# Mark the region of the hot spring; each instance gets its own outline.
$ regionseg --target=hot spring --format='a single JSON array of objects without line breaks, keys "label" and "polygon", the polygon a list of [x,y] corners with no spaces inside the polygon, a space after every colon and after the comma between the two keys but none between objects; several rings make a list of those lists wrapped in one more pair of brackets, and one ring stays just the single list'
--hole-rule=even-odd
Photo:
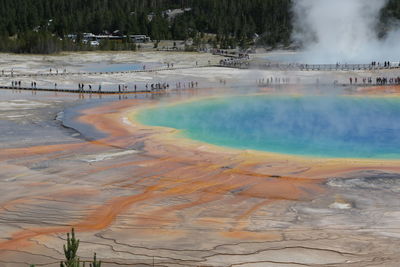
[{"label": "hot spring", "polygon": [[231,148],[256,150],[276,153],[316,157],[339,158],[367,158],[400,159],[400,98],[341,96],[288,96],[254,95],[207,99],[177,104],[160,106],[143,110],[136,114],[136,119],[140,122],[147,125],[173,128],[179,130],[179,136],[212,144]]}]

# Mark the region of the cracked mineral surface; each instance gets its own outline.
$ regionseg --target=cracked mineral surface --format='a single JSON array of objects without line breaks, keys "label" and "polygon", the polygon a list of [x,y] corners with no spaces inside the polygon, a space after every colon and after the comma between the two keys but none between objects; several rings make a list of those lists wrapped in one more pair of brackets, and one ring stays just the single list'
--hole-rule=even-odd
[{"label": "cracked mineral surface", "polygon": [[[144,74],[151,81],[166,79],[171,81],[197,79],[206,86],[197,90],[172,91],[161,95],[143,94],[119,96],[85,96],[57,93],[37,93],[0,90],[0,266],[9,267],[29,266],[58,266],[63,256],[62,246],[66,240],[66,233],[74,226],[80,241],[79,256],[84,260],[90,260],[95,251],[105,266],[225,267],[236,266],[254,267],[277,266],[397,266],[400,261],[400,164],[397,160],[318,159],[221,148],[189,140],[177,139],[170,129],[162,129],[140,125],[130,116],[138,109],[166,101],[170,102],[231,93],[243,94],[244,90],[235,88],[238,83],[254,82],[249,70],[205,68],[201,70],[167,71]],[[68,55],[53,58],[29,57],[31,64],[25,64],[23,58],[9,63],[22,72],[33,68],[47,69],[50,61],[61,65],[75,56]],[[81,79],[100,79],[112,83],[136,78],[125,74],[117,75],[99,76],[64,79],[66,86]],[[396,95],[400,88],[392,87],[383,90],[379,88],[357,89],[354,94],[379,94]],[[245,93],[271,93],[270,89],[247,86]],[[85,54],[80,61],[100,60],[111,56]],[[175,54],[186,66],[191,64],[193,55]],[[300,87],[291,86],[285,89],[290,93],[299,92]],[[219,86],[220,78],[228,79],[228,87]],[[146,61],[154,62],[156,55],[150,54],[145,56]],[[51,84],[56,77],[42,78]],[[122,61],[123,54],[113,58]],[[336,74],[344,79],[347,74]],[[70,65],[82,63],[73,61]]]}]

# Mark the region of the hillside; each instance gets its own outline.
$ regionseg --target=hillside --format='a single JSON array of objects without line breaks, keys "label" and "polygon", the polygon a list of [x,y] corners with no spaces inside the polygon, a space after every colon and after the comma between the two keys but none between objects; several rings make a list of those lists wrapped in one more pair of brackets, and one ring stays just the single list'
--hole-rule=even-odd
[{"label": "hillside", "polygon": [[[49,53],[64,50],[84,50],[88,48],[65,38],[68,34],[78,35],[87,32],[98,34],[117,32],[125,35],[140,34],[147,35],[153,40],[185,40],[191,37],[197,45],[203,42],[207,42],[214,46],[219,46],[223,48],[240,46],[245,47],[253,44],[256,37],[258,44],[273,46],[290,44],[290,37],[292,28],[291,13],[291,0],[153,0],[0,0],[0,51],[24,52],[33,53]],[[391,0],[386,8],[382,13],[383,22],[388,24],[390,17],[400,17],[400,3],[396,0]],[[125,44],[113,48],[117,49],[135,49],[136,46]],[[216,37],[211,40],[203,37],[212,34]],[[104,47],[104,49],[110,49],[109,45]],[[175,12],[182,9],[186,9],[181,12]]]}]

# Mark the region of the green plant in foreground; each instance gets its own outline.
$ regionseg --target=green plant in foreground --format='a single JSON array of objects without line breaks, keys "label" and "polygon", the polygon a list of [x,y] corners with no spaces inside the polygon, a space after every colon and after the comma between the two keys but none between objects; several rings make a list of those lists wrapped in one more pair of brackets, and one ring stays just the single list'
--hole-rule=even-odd
[{"label": "green plant in foreground", "polygon": [[63,247],[66,260],[66,261],[60,263],[60,267],[80,267],[80,262],[78,257],[77,256],[77,251],[79,247],[79,239],[78,241],[75,237],[74,227],[73,229],[72,227],[71,236],[70,233],[67,233],[67,242],[66,246],[64,243]]},{"label": "green plant in foreground", "polygon": [[90,263],[90,267],[101,267],[101,261],[97,261],[96,257],[96,253],[94,253],[94,256],[93,263]]},{"label": "green plant in foreground", "polygon": [[[79,246],[79,240],[75,238],[75,235],[74,228],[72,228],[71,233],[67,233],[67,242],[66,246],[64,243],[63,248],[66,260],[60,262],[60,267],[85,267],[85,262],[81,262],[79,258],[77,257],[77,253]],[[94,253],[93,262],[90,263],[90,267],[101,267],[101,261],[99,261],[98,262],[96,253]],[[30,267],[35,267],[35,265],[31,264]]]}]

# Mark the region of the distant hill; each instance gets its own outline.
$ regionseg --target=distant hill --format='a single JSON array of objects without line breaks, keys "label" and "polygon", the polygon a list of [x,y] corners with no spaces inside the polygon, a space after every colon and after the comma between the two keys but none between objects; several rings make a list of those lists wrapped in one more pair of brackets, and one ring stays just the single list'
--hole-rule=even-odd
[{"label": "distant hill", "polygon": [[[207,42],[212,45],[224,48],[240,46],[245,47],[251,45],[255,41],[273,47],[280,44],[285,45],[290,44],[290,36],[292,28],[291,13],[291,4],[293,0],[0,0],[0,51],[24,52],[29,53],[49,53],[64,50],[79,50],[87,48],[79,43],[66,40],[65,36],[69,34],[74,35],[85,33],[103,34],[118,31],[123,35],[138,34],[148,35],[153,40],[161,40],[166,39],[183,40],[192,38],[196,44]],[[391,0],[388,6],[383,12],[386,23],[389,17],[400,17],[400,0]],[[134,49],[135,46],[125,44],[117,47],[124,49]],[[214,35],[213,39],[205,38]]]}]

